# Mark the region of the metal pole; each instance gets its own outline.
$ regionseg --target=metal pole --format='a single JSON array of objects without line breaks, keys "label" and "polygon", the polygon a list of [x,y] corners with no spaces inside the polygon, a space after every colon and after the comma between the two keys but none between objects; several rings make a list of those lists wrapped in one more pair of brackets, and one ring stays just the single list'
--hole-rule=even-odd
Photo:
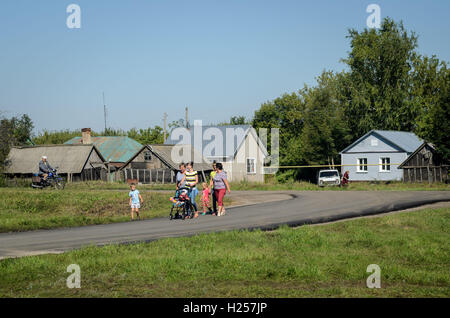
[{"label": "metal pole", "polygon": [[163,138],[164,138],[163,140],[163,144],[166,140],[167,134],[167,113],[164,113],[164,119]]},{"label": "metal pole", "polygon": [[103,96],[104,112],[104,130],[106,134],[107,125],[106,122],[106,110],[105,95],[103,91]]}]

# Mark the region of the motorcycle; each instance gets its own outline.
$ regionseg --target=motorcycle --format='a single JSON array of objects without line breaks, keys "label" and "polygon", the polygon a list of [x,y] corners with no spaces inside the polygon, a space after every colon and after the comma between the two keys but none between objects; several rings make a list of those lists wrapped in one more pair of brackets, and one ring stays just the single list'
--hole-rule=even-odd
[{"label": "motorcycle", "polygon": [[45,181],[42,175],[35,174],[32,178],[32,182],[31,186],[32,188],[36,188],[43,189],[47,187],[53,187],[58,190],[60,190],[64,189],[65,185],[65,183],[63,179],[58,174],[56,169],[52,169],[52,171],[49,171],[48,175],[46,180]]}]

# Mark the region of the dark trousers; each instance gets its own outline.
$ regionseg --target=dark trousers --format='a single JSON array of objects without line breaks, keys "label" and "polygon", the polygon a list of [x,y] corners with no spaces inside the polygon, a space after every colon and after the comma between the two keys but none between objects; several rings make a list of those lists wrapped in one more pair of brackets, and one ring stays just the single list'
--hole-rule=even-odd
[{"label": "dark trousers", "polygon": [[212,201],[213,211],[215,213],[217,213],[217,200],[214,189],[212,189],[212,199],[213,203]]}]

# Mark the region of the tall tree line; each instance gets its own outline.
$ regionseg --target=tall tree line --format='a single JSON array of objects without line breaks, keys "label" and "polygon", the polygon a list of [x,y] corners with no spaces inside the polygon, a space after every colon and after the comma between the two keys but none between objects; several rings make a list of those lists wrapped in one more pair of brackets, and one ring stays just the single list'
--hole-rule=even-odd
[{"label": "tall tree line", "polygon": [[[312,87],[306,86],[298,91],[280,97],[265,103],[256,111],[252,122],[255,127],[280,128],[280,165],[327,164],[331,161],[340,162],[339,151],[372,129],[411,131],[423,139],[434,144],[441,156],[450,160],[450,125],[446,124],[450,120],[449,105],[450,71],[446,62],[439,60],[436,56],[428,57],[417,54],[418,38],[414,32],[408,32],[402,24],[386,18],[379,29],[349,30],[350,52],[342,62],[348,66],[346,71],[336,73],[325,71],[317,77],[317,84]],[[285,176],[297,178],[309,173],[305,170],[284,171]]]}]

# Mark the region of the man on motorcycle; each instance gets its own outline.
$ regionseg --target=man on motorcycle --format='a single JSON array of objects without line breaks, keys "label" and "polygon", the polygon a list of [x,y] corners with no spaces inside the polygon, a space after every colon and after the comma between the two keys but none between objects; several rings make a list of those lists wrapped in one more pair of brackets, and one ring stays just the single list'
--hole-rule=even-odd
[{"label": "man on motorcycle", "polygon": [[42,160],[39,163],[39,172],[38,174],[43,177],[43,180],[46,181],[49,174],[49,172],[54,170],[47,161],[47,157],[46,156],[42,156]]}]

